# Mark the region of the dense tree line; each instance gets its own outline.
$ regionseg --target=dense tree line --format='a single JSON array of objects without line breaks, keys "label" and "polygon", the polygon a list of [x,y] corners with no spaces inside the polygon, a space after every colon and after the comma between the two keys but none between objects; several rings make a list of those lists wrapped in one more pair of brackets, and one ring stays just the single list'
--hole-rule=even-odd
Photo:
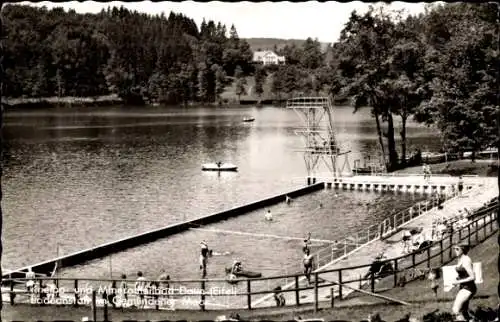
[{"label": "dense tree line", "polygon": [[[353,12],[338,41],[333,47],[334,54],[330,66],[334,71],[331,75],[331,94],[352,98],[354,107],[369,106],[376,121],[380,144],[389,169],[395,169],[406,162],[406,121],[411,117],[417,120],[439,128],[443,137],[443,150],[449,152],[477,151],[492,146],[498,146],[498,85],[497,75],[498,69],[497,6],[493,4],[477,4],[454,3],[430,8],[423,14],[402,19],[399,15],[381,10],[372,10],[362,15]],[[395,138],[396,134],[394,122],[397,117],[401,120],[401,146],[399,155]]]},{"label": "dense tree line", "polygon": [[199,29],[193,20],[180,14],[153,16],[130,11],[124,8],[109,8],[97,14],[78,14],[71,10],[67,12],[60,8],[50,10],[27,6],[9,5],[3,9],[3,25],[5,38],[5,57],[3,62],[5,71],[4,92],[10,97],[89,96],[116,94],[127,101],[146,101],[166,103],[179,103],[191,101],[214,101],[223,90],[228,76],[232,76],[238,65],[246,75],[252,70],[251,61],[252,54],[248,43],[240,39],[234,26],[228,31],[223,24],[204,20]]}]

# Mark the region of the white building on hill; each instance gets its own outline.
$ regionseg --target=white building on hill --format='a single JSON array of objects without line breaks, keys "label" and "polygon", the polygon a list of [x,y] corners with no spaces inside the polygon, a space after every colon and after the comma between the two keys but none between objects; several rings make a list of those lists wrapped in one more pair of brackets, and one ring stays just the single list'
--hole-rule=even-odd
[{"label": "white building on hill", "polygon": [[262,63],[263,65],[276,64],[284,64],[285,62],[285,57],[283,56],[279,56],[275,53],[272,51],[257,51],[253,53],[253,62]]}]

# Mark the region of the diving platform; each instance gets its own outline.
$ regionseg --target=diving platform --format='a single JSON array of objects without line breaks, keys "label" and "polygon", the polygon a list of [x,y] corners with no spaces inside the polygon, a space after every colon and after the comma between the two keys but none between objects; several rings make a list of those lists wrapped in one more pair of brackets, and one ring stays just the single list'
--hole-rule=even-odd
[{"label": "diving platform", "polygon": [[[301,120],[304,126],[295,130],[295,134],[302,137],[304,141],[304,146],[296,152],[303,152],[308,177],[313,176],[318,172],[321,163],[328,169],[333,177],[337,177],[341,173],[346,170],[351,171],[348,155],[351,151],[341,147],[336,137],[334,122],[334,107],[330,98],[322,96],[316,97],[300,96],[287,100],[286,109],[293,109]],[[339,157],[343,157],[343,163],[339,162]]]}]

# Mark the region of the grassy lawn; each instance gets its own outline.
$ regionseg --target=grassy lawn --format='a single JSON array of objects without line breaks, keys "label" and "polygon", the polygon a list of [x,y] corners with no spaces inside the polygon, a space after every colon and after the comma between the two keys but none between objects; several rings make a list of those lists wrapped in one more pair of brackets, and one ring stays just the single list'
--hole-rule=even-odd
[{"label": "grassy lawn", "polygon": [[[471,162],[471,160],[457,160],[446,163],[431,164],[429,165],[433,174],[447,174],[455,176],[464,175],[492,176],[498,176],[498,165],[495,164],[495,162],[491,162],[484,160],[478,160],[475,162]],[[423,173],[421,165],[416,167],[411,167],[396,171],[398,173]]]}]

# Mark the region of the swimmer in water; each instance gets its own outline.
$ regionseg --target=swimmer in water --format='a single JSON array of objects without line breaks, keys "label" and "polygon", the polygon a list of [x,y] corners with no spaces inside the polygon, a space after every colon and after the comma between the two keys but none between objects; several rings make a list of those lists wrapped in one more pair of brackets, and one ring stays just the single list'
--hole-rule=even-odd
[{"label": "swimmer in water", "polygon": [[274,220],[273,219],[273,217],[271,213],[271,209],[270,211],[269,209],[265,216],[265,220],[270,221]]}]

